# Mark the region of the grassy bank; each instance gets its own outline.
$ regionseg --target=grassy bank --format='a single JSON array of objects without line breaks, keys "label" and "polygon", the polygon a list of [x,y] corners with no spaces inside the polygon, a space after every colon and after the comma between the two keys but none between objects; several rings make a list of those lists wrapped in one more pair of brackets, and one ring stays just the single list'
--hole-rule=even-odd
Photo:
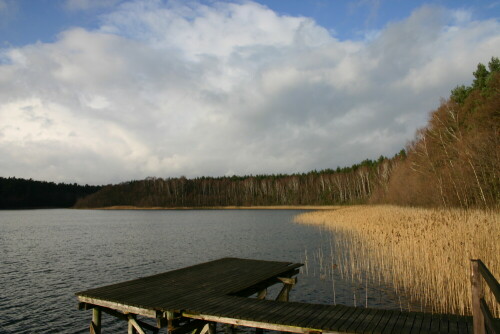
[{"label": "grassy bank", "polygon": [[[344,275],[348,275],[355,279],[377,280],[394,285],[396,289],[413,299],[422,302],[436,312],[443,313],[470,314],[470,258],[481,258],[495,276],[500,278],[500,212],[473,210],[441,210],[378,205],[376,206],[352,206],[330,211],[321,211],[305,213],[297,216],[296,222],[319,225],[342,235],[341,241],[346,247],[336,247],[348,250],[343,254],[333,254],[332,266],[338,266]],[[494,302],[497,318],[500,310]]]},{"label": "grassy bank", "polygon": [[189,207],[149,207],[127,206],[115,206],[95,208],[89,208],[87,209],[110,210],[332,210],[337,208],[340,206],[329,206],[287,205],[283,205],[281,206],[211,206]]}]

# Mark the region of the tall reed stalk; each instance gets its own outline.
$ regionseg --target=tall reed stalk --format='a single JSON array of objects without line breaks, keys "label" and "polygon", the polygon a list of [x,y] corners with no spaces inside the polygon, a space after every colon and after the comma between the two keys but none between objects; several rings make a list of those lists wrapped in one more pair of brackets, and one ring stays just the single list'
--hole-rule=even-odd
[{"label": "tall reed stalk", "polygon": [[[295,220],[300,223],[313,224],[325,227],[340,236],[347,247],[344,254],[337,254],[339,269],[343,274],[355,280],[369,279],[392,285],[397,291],[439,313],[470,314],[471,299],[470,284],[470,258],[480,258],[498,279],[500,274],[500,213],[496,211],[415,208],[380,205],[372,206],[352,206],[330,211],[321,211],[305,213],[297,216]],[[488,301],[498,318],[500,309],[489,294]]]}]

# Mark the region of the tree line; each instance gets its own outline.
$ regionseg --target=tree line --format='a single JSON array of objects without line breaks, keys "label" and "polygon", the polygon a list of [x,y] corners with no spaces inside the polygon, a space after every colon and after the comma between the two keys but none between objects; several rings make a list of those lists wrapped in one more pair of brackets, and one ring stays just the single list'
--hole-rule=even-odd
[{"label": "tree line", "polygon": [[246,206],[271,205],[322,205],[363,203],[367,201],[374,188],[386,183],[393,161],[382,156],[377,161],[367,160],[350,167],[334,170],[312,171],[308,173],[288,175],[271,175],[216,177],[203,177],[188,179],[184,177],[176,178],[162,178],[150,177],[144,180],[136,180],[122,183],[118,185],[104,187],[101,191],[78,201],[76,207],[102,207],[118,205],[145,207],[173,207]]},{"label": "tree line", "polygon": [[47,182],[43,181],[36,181],[31,179],[27,179],[11,177],[8,178],[0,177],[0,209],[14,209],[37,208],[64,208],[74,206],[77,200],[97,191],[101,189],[101,186],[78,185],[75,183],[71,184]]},{"label": "tree line", "polygon": [[450,97],[442,102],[440,106],[430,114],[428,124],[417,132],[416,138],[406,146],[407,158],[394,166],[391,177],[386,189],[379,189],[372,197],[370,201],[410,205],[444,207],[481,208],[498,208],[500,204],[500,60],[494,56],[487,66],[479,64],[474,74],[474,80],[470,86],[461,85],[452,90]]}]

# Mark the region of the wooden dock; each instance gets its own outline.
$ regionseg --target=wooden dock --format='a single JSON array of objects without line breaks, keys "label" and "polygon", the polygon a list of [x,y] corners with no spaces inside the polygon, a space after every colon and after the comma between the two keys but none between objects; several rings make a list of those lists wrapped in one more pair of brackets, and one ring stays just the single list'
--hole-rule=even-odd
[{"label": "wooden dock", "polygon": [[[170,334],[192,333],[196,334],[215,333],[216,323],[229,325],[228,330],[234,325],[257,328],[258,333],[263,329],[297,333],[461,333],[472,334],[472,317],[364,308],[339,305],[327,305],[292,302],[288,301],[288,294],[296,281],[295,277],[301,264],[231,258],[225,258],[218,260],[138,279],[76,293],[81,309],[93,309],[93,316],[90,328],[91,333],[100,333],[102,312],[115,316],[128,322],[129,333],[145,333],[149,331],[156,333],[162,328],[167,328]],[[276,300],[265,299],[267,288],[278,283],[284,285]],[[156,319],[156,327],[141,320],[139,316]],[[248,298],[255,294],[257,298]]]}]

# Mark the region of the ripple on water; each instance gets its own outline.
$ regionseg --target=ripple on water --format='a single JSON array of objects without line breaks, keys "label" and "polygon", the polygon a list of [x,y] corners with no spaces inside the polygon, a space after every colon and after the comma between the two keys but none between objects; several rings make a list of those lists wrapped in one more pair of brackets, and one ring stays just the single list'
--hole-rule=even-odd
[{"label": "ripple on water", "polygon": [[[0,285],[3,289],[0,301],[0,333],[87,333],[91,314],[77,309],[76,292],[95,287],[154,274],[227,256],[283,261],[303,262],[305,253],[311,254],[324,245],[328,245],[327,236],[316,228],[292,223],[292,219],[299,211],[287,210],[245,210],[141,211],[45,210],[29,210],[25,211],[0,211],[0,249],[2,256],[0,263]],[[318,264],[312,259],[308,259],[308,273],[300,274],[299,283],[290,296],[292,300],[319,303],[333,303],[332,281],[322,280],[312,272],[319,273]],[[371,287],[368,306],[399,309],[399,298],[390,289]],[[336,302],[348,305],[353,305],[353,289],[350,283],[336,277]],[[126,324],[109,316],[103,316],[103,325],[107,332],[126,332]],[[270,288],[270,295],[277,294],[280,287]]]}]

